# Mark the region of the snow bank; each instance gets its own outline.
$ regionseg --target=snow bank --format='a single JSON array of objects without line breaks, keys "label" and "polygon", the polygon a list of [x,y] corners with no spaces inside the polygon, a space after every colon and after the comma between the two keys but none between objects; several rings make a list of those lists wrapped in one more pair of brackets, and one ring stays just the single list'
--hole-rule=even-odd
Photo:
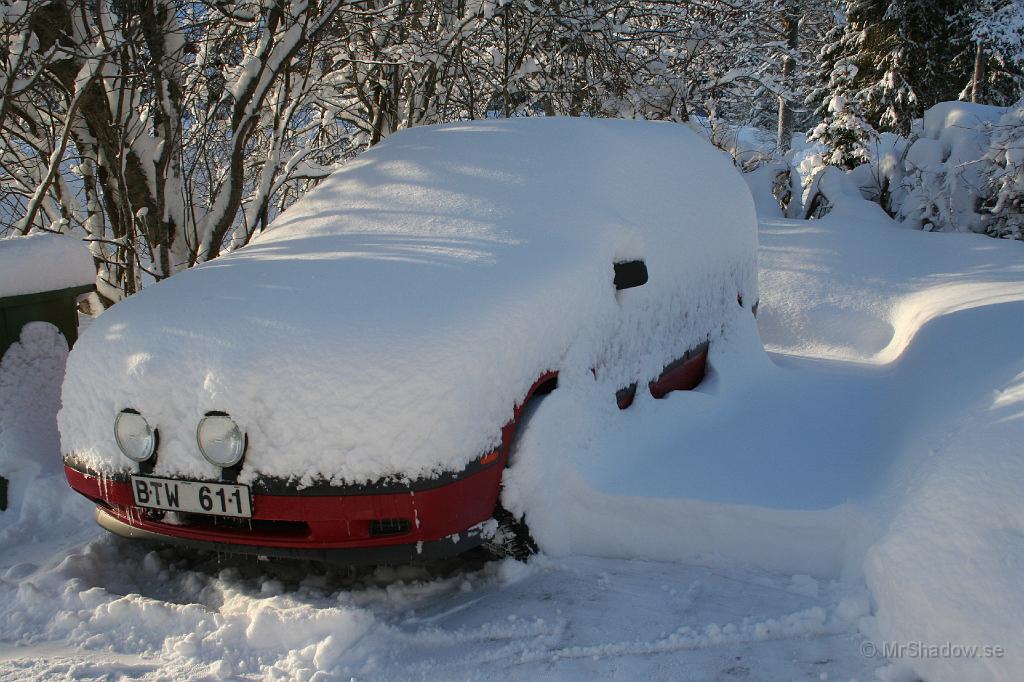
[{"label": "snow bank", "polygon": [[97,276],[91,255],[81,240],[70,236],[47,233],[36,233],[29,235],[0,239],[0,297],[41,292],[91,284]]},{"label": "snow bank", "polygon": [[36,546],[52,535],[54,528],[79,527],[81,518],[88,518],[89,506],[85,501],[67,495],[68,488],[63,476],[55,415],[60,405],[60,391],[68,349],[65,339],[55,327],[46,322],[30,322],[22,328],[20,341],[11,345],[0,363],[0,475],[9,480],[8,509],[0,514],[0,554],[19,548]]},{"label": "snow bank", "polygon": [[802,222],[766,221],[760,233],[767,246],[761,250],[762,306],[759,313],[759,324],[767,350],[787,355],[885,366],[898,361],[919,331],[934,319],[959,311],[1024,300],[1024,284],[1020,272],[1020,260],[1024,254],[1024,245],[1003,244],[976,234],[923,234],[915,230],[902,230],[875,204],[860,197],[849,175],[837,171],[823,176],[824,190],[833,200],[833,210],[821,220]]},{"label": "snow bank", "polygon": [[[757,214],[763,218],[770,218],[783,217],[783,210],[780,199],[784,198],[788,199],[787,212],[796,208],[793,202],[793,177],[788,163],[781,161],[777,161],[763,164],[754,170],[742,174],[750,189],[755,202]],[[799,195],[799,189],[797,185],[795,194]],[[796,204],[801,200],[796,196]]]},{"label": "snow bank", "polygon": [[[966,651],[975,646],[975,654],[924,656],[896,661],[901,667],[911,669],[921,678],[931,680],[996,680],[1007,682],[1019,680],[1024,669],[1024,592],[1020,578],[1024,562],[1024,504],[1020,493],[1024,483],[1024,360],[1018,351],[1017,374],[1007,382],[986,376],[987,383],[1001,388],[956,411],[945,424],[943,431],[920,439],[907,451],[914,469],[908,484],[902,487],[896,514],[883,537],[869,552],[865,567],[867,582],[878,604],[875,620],[866,630],[877,642],[926,643],[932,646],[955,645]],[[1016,320],[1008,325],[1011,317],[973,314],[958,336],[968,345],[977,328],[999,323],[1005,331],[1007,347],[1024,332],[1024,303],[1015,304]],[[997,350],[987,343],[985,353]]]},{"label": "snow bank", "polygon": [[866,391],[853,385],[843,397],[828,389],[829,378],[800,374],[773,365],[763,351],[752,316],[740,310],[711,345],[709,376],[696,391],[675,393],[659,401],[642,394],[627,411],[604,405],[602,390],[583,383],[560,382],[559,389],[543,400],[518,440],[503,494],[504,506],[524,515],[543,551],[558,556],[577,554],[735,565],[736,561],[776,571],[834,577],[843,574],[851,545],[860,539],[863,517],[852,501],[862,499],[877,486],[875,461],[856,436],[872,426],[873,414],[849,415],[849,399]]},{"label": "snow bank", "polygon": [[[840,362],[851,369],[835,386],[848,393],[859,373],[871,382],[836,410],[852,421],[866,418],[855,441],[867,453],[874,453],[876,491],[857,506],[867,515],[866,535],[847,549],[851,562],[863,557],[864,574],[876,604],[875,617],[863,626],[881,652],[884,643],[1002,647],[1002,656],[894,658],[891,679],[966,680],[1018,680],[1024,667],[1021,616],[1024,600],[1019,578],[1024,559],[1024,504],[1019,492],[1024,482],[1024,422],[1021,405],[1024,357],[1019,341],[1024,331],[1024,245],[971,234],[931,234],[894,228],[891,222],[852,201],[842,202],[824,219],[801,224],[781,220],[762,224],[760,328],[767,347],[790,358],[809,357],[815,364]],[[807,439],[806,447],[826,449],[828,442]]]},{"label": "snow bank", "polygon": [[[194,426],[209,409],[229,412],[249,434],[249,448],[241,480],[267,475],[362,480],[391,475],[416,476],[459,468],[496,445],[514,406],[543,372],[553,369],[598,373],[618,387],[655,377],[667,362],[714,332],[737,299],[756,300],[756,220],[748,189],[724,156],[684,126],[667,123],[580,119],[520,119],[424,127],[398,133],[336,173],[277,220],[273,228],[246,248],[151,287],[104,313],[80,339],[70,357],[59,418],[63,448],[99,470],[126,470],[129,463],[117,450],[110,427],[117,412],[131,405],[161,431],[156,475],[218,476],[197,451]],[[651,281],[642,287],[617,294],[612,283],[613,261],[645,258]]]}]

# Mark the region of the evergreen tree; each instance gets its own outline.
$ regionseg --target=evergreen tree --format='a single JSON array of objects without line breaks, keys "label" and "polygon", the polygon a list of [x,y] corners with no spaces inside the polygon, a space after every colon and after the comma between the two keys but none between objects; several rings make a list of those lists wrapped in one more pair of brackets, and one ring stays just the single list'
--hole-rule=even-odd
[{"label": "evergreen tree", "polygon": [[[973,67],[973,44],[966,21],[957,21],[982,0],[849,0],[847,8],[847,25],[823,57],[833,59],[833,63],[848,61],[857,67],[857,73],[850,88],[853,97],[862,105],[866,120],[875,127],[907,134],[914,118],[921,116],[924,110],[938,102],[957,99],[964,83],[969,81]],[[828,103],[830,99],[820,98],[819,102]]]},{"label": "evergreen tree", "polygon": [[[828,116],[829,105],[834,94],[840,94],[835,92],[836,84],[833,78],[837,65],[845,59],[844,53],[846,48],[844,38],[846,34],[845,25],[838,25],[831,28],[825,36],[823,43],[817,56],[815,74],[804,101],[806,107],[814,111],[815,120],[820,121]],[[849,96],[850,92],[843,92],[843,96]]]},{"label": "evergreen tree", "polygon": [[1024,93],[1024,0],[979,0],[975,3],[970,3],[957,15],[958,28],[965,44],[964,54],[971,57],[971,77],[960,94],[960,99],[981,103],[1008,106],[1017,101]]},{"label": "evergreen tree", "polygon": [[860,113],[860,104],[849,95],[858,73],[857,67],[849,61],[840,61],[834,68],[830,81],[830,88],[834,94],[830,98],[824,120],[809,135],[809,140],[823,143],[829,149],[823,156],[824,163],[847,169],[852,169],[870,160],[869,144],[877,138],[876,132]]}]

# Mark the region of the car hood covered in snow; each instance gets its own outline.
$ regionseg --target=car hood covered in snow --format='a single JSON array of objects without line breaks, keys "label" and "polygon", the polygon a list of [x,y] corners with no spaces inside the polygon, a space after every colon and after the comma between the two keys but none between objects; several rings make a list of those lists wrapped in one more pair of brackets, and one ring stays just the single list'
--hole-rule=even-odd
[{"label": "car hood covered in snow", "polygon": [[[412,478],[461,468],[500,442],[500,429],[535,380],[546,370],[560,370],[563,380],[606,382],[610,401],[616,387],[654,377],[672,356],[720,331],[727,306],[756,300],[756,221],[749,191],[726,157],[684,126],[669,123],[557,118],[487,121],[418,128],[398,133],[331,176],[277,219],[270,229],[246,247],[148,288],[99,316],[70,355],[59,422],[63,449],[88,467],[109,473],[131,469],[112,438],[114,416],[124,408],[138,409],[161,434],[155,474],[216,478],[219,472],[202,458],[195,441],[196,424],[211,409],[229,413],[249,435],[242,482],[262,475],[355,482],[393,476]],[[613,261],[645,259],[651,278],[646,286],[616,293],[612,279]]]}]

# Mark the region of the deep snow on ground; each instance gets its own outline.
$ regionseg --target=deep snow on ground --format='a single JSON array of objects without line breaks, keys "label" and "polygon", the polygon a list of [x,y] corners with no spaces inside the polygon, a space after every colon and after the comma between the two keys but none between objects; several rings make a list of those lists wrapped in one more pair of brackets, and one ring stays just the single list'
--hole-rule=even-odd
[{"label": "deep snow on ground", "polygon": [[[712,374],[699,390],[658,401],[643,397],[621,414],[600,397],[605,386],[572,376],[533,410],[509,477],[508,502],[523,505],[545,554],[525,565],[510,562],[342,574],[300,564],[270,564],[149,549],[104,536],[90,524],[87,506],[42,469],[34,484],[64,512],[59,519],[40,501],[0,517],[0,677],[257,677],[347,679],[512,679],[887,680],[1018,680],[1024,668],[1024,593],[1019,580],[1024,563],[1024,388],[1024,245],[971,235],[931,234],[899,229],[867,203],[843,202],[822,221],[800,222],[762,216],[760,336],[770,353],[761,353],[750,317],[735,317],[711,355]],[[1002,646],[1003,657],[982,660],[942,658],[887,661],[863,655],[877,642]],[[0,448],[0,467],[10,466],[13,454]],[[37,458],[57,457],[43,441]]]},{"label": "deep snow on ground", "polygon": [[[854,622],[867,610],[867,596],[803,576],[781,576],[754,570],[717,571],[701,566],[574,557],[563,560],[540,559],[527,566],[509,561],[445,576],[414,570],[384,570],[350,579],[311,573],[309,566],[201,563],[110,541],[93,541],[61,563],[24,581],[16,599],[0,607],[6,641],[0,645],[0,675],[138,676],[308,679],[320,670],[325,679],[536,679],[540,677],[624,679],[819,679],[824,672],[831,679],[864,678],[872,663],[860,657]],[[32,567],[9,568],[6,583]]]}]

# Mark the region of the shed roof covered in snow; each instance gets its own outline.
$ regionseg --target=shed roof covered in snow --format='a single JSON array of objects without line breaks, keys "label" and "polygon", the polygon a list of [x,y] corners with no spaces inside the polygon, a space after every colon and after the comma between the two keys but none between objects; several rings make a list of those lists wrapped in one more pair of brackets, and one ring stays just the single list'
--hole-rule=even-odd
[{"label": "shed roof covered in snow", "polygon": [[18,236],[0,239],[0,298],[88,285],[94,281],[96,274],[92,258],[85,243],[80,239],[65,235],[46,233],[37,233],[24,236]]}]

